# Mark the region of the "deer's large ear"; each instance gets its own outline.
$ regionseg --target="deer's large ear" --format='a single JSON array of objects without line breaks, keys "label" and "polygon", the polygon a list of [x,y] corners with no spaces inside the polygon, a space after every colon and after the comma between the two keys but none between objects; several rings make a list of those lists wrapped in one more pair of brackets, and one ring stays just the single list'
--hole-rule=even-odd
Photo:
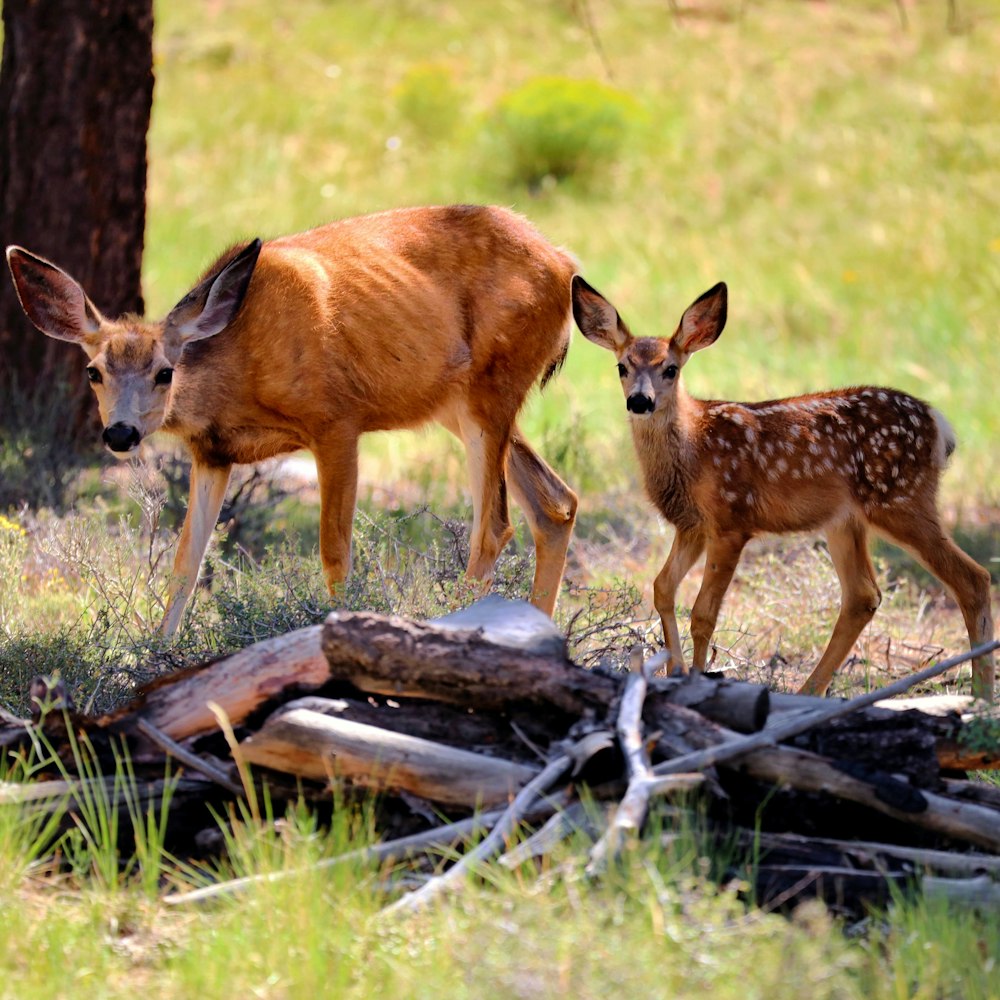
[{"label": "deer's large ear", "polygon": [[101,314],[89,299],[79,284],[65,272],[44,258],[34,255],[19,246],[7,246],[6,257],[20,303],[30,321],[43,333],[53,338],[79,344],[85,346],[96,339],[102,320]]},{"label": "deer's large ear", "polygon": [[702,295],[685,310],[672,342],[683,352],[690,353],[707,347],[716,341],[724,329],[727,317],[727,286],[722,281]]},{"label": "deer's large ear", "polygon": [[631,335],[613,305],[583,279],[580,275],[575,275],[572,282],[572,306],[574,318],[579,329],[587,339],[617,354],[624,350],[632,339]]},{"label": "deer's large ear", "polygon": [[244,300],[262,245],[260,239],[255,239],[223,266],[204,279],[173,308],[164,321],[165,337],[174,340],[181,347],[187,342],[212,337],[227,327],[235,318]]}]

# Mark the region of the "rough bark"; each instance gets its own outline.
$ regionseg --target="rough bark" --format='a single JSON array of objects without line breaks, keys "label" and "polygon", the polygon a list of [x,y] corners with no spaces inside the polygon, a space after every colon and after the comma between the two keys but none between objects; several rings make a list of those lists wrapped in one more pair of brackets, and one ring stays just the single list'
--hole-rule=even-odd
[{"label": "rough bark", "polygon": [[538,768],[526,766],[317,712],[292,701],[268,719],[260,730],[241,743],[243,755],[252,763],[315,780],[344,778],[357,785],[380,791],[403,791],[446,805],[470,808],[496,805],[507,801],[538,772]]},{"label": "rough bark", "polygon": [[[0,87],[0,247],[14,242],[53,260],[82,283],[99,309],[113,315],[144,310],[140,279],[145,220],[146,144],[153,90],[152,50],[153,0],[46,0],[4,0],[2,7],[4,34]],[[22,312],[5,266],[0,277],[0,350],[8,372],[15,374],[22,388],[38,385],[50,392],[63,379],[76,396],[82,418],[88,420],[92,407],[79,353],[34,331]]]}]

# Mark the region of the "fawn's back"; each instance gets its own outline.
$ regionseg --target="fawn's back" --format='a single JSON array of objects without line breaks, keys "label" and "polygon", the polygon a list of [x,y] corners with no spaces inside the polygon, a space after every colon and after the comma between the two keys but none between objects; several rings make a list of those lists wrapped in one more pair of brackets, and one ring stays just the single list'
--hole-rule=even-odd
[{"label": "fawn's back", "polygon": [[[938,479],[955,445],[955,435],[941,413],[904,392],[878,387],[859,387],[762,402],[705,401],[692,398],[681,384],[681,370],[692,354],[713,344],[726,325],[727,289],[721,282],[688,307],[672,337],[634,337],[608,301],[579,277],[574,279],[573,306],[577,324],[587,338],[614,353],[647,492],[656,507],[677,529],[670,554],[654,585],[654,599],[674,663],[684,664],[674,610],[677,586],[702,553],[706,552],[705,576],[691,615],[694,666],[704,670],[710,641],[725,593],[745,544],[757,534],[823,529],[842,588],[842,606],[827,648],[803,689],[822,693],[879,604],[880,593],[866,544],[870,528],[906,548],[945,584],[960,605],[973,647],[993,636],[989,573],[960,550],[942,528],[937,508]],[[992,697],[994,662],[987,653],[973,661],[973,690],[981,696]]]}]

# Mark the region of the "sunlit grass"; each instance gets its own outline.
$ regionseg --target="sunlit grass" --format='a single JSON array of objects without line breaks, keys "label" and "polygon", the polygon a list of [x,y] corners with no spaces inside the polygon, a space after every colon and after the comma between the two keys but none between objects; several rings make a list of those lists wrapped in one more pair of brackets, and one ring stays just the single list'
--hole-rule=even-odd
[{"label": "sunlit grass", "polygon": [[[1000,79],[1000,33],[985,1],[961,4],[970,32],[948,34],[942,3],[912,9],[904,32],[894,3],[856,1],[792,7],[780,1],[681,3],[690,15],[678,19],[658,2],[587,5],[616,87],[634,97],[644,114],[624,154],[586,182],[571,179],[530,195],[498,174],[489,118],[501,97],[534,76],[559,73],[605,80],[605,66],[573,6],[510,3],[333,5],[312,0],[290,6],[271,1],[193,7],[189,2],[158,4],[156,100],[152,133],[146,292],[153,313],[168,309],[224,244],[238,237],[297,230],[331,218],[402,204],[494,200],[523,210],[555,241],[575,250],[589,279],[614,299],[636,332],[669,334],[686,304],[719,278],[730,283],[730,327],[715,349],[688,368],[690,387],[700,395],[759,398],[861,381],[891,384],[923,396],[949,413],[962,442],[945,493],[997,500],[989,457],[1000,423],[993,401],[996,288],[1000,285],[1000,127],[991,113]],[[580,339],[558,384],[530,405],[525,421],[529,434],[568,420],[610,478],[629,474],[604,459],[621,453],[627,441],[616,384],[601,352]],[[408,121],[400,83],[430,61],[452,82],[459,104],[443,134],[423,134]],[[365,453],[376,456],[400,457],[393,445],[371,444]]]},{"label": "sunlit grass", "polygon": [[[907,4],[908,31],[891,0],[838,0],[816,5],[774,0],[679,0],[680,18],[661,0],[573,3],[272,0],[157,2],[156,93],[152,127],[145,288],[151,314],[164,313],[229,241],[302,229],[328,219],[404,204],[485,200],[514,206],[578,256],[588,279],[613,299],[636,333],[670,333],[685,306],[718,279],[730,283],[730,322],[722,339],[684,372],[695,395],[756,399],[863,381],[897,385],[947,412],[961,443],[943,487],[949,508],[963,516],[999,500],[994,453],[999,428],[996,317],[1000,270],[1000,27],[991,0],[960,0],[967,31],[949,34],[944,3]],[[349,865],[265,884],[240,897],[193,909],[165,908],[157,894],[227,876],[300,869],[371,838],[367,816],[335,812],[334,829],[323,831],[305,811],[258,820],[237,807],[224,817],[226,858],[212,866],[167,858],[159,849],[159,818],[126,801],[116,822],[137,818],[147,838],[136,858],[116,855],[106,805],[93,801],[52,865],[53,831],[10,806],[0,806],[0,996],[386,996],[955,997],[994,998],[999,946],[993,923],[940,908],[909,903],[873,917],[862,943],[849,942],[825,913],[810,907],[791,921],[758,913],[706,880],[698,853],[678,859],[651,842],[603,884],[582,877],[578,843],[537,869],[495,872],[446,904],[394,926],[379,918],[387,872]],[[97,706],[118,701],[155,670],[317,618],[326,606],[316,555],[275,548],[259,562],[221,564],[212,595],[201,594],[171,662],[147,635],[162,595],[165,564],[152,565],[136,521],[107,506],[67,519],[13,512],[0,523],[0,649],[5,706],[19,710],[32,673],[57,673]],[[569,577],[580,584],[638,587],[651,616],[651,580],[669,548],[670,533],[642,500],[614,367],[600,350],[577,337],[562,375],[529,402],[523,422],[530,437],[582,495]],[[755,548],[743,562],[720,619],[719,656],[742,675],[786,687],[824,645],[838,605],[837,581],[824,551],[800,540]],[[632,96],[641,111],[623,154],[586,177],[518,186],[501,170],[492,113],[503,97],[534,77],[556,73],[604,81]],[[461,447],[442,430],[372,437],[364,446],[362,501],[377,520],[360,522],[355,551],[363,560],[404,559],[410,535],[377,536],[379,509],[467,511]],[[856,691],[965,641],[958,610],[879,565],[885,600],[836,691]],[[449,127],[421,127],[413,81],[430,64]],[[392,610],[427,614],[462,591],[436,591],[423,569]],[[385,580],[362,575],[368,607],[400,597]],[[441,545],[442,534],[411,525],[422,547]],[[285,519],[314,527],[316,514],[306,503]],[[699,583],[696,570],[679,596],[689,606]],[[581,19],[586,10],[604,56]]]}]

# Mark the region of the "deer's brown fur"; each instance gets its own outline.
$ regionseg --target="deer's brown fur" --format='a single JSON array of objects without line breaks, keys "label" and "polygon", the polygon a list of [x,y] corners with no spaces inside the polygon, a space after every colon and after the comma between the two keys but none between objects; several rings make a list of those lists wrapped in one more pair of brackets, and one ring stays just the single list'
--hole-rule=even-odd
[{"label": "deer's brown fur", "polygon": [[12,246],[7,256],[25,312],[44,333],[81,344],[88,356],[109,447],[126,455],[148,434],[161,428],[185,441],[193,456],[191,498],[174,565],[164,630],[176,630],[224,497],[232,467],[305,448],[316,457],[322,503],[320,545],[325,574],[333,592],[347,577],[357,481],[357,445],[360,434],[439,422],[460,437],[466,447],[475,513],[468,572],[489,583],[497,555],[512,533],[507,508],[507,482],[525,512],[537,546],[533,601],[549,614],[554,607],[576,510],[576,496],[528,446],[515,422],[530,388],[558,368],[569,344],[572,257],[546,242],[524,218],[503,209],[477,205],[404,209],[342,220],[303,233],[235,246],[222,255],[162,322],[134,318],[104,319],[74,280],[47,261]]},{"label": "deer's brown fur", "polygon": [[[769,401],[748,403],[694,399],[683,389],[680,371],[692,353],[715,342],[726,322],[726,286],[717,285],[688,308],[672,338],[633,337],[611,304],[579,277],[574,279],[574,314],[585,337],[615,353],[630,415],[632,434],[650,500],[677,529],[671,552],[654,585],[654,599],[674,662],[684,665],[674,610],[677,586],[704,550],[707,554],[704,581],[691,613],[694,667],[703,670],[720,607],[745,544],[757,534],[823,530],[842,586],[842,606],[831,640],[803,690],[822,694],[881,600],[867,545],[870,529],[908,550],[949,588],[962,610],[972,646],[989,641],[993,634],[989,574],[956,546],[941,525],[936,502],[939,478],[955,445],[955,435],[943,416],[925,402],[893,389],[863,386]],[[992,698],[994,667],[991,655],[974,661],[974,692]]]}]

